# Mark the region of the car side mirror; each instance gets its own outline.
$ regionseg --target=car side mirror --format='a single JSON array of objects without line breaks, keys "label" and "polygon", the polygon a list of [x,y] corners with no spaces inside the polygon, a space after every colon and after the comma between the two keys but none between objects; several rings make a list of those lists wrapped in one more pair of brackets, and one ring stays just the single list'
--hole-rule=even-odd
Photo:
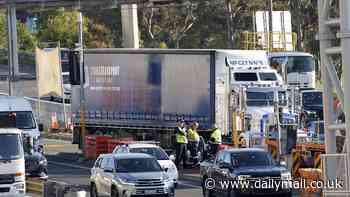
[{"label": "car side mirror", "polygon": [[41,132],[45,131],[44,130],[44,125],[41,123],[39,123],[38,126],[38,130]]},{"label": "car side mirror", "polygon": [[38,148],[38,152],[41,152],[39,153],[44,154],[44,146],[43,145],[39,145]]},{"label": "car side mirror", "polygon": [[169,168],[163,168],[164,172],[168,172]]},{"label": "car side mirror", "polygon": [[173,154],[169,156],[169,158],[171,161],[175,161],[175,156]]}]

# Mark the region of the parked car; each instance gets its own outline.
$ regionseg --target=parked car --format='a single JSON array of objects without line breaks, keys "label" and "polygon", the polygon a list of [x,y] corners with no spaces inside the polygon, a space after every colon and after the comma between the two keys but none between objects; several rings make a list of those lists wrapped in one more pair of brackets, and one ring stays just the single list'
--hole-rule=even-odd
[{"label": "parked car", "polygon": [[[202,162],[200,166],[200,174],[202,178],[202,188],[204,196],[222,196],[236,197],[242,195],[250,195],[252,196],[261,195],[272,196],[270,195],[287,196],[291,196],[291,188],[255,188],[255,181],[260,180],[268,180],[272,179],[275,181],[287,181],[291,180],[291,175],[284,166],[276,164],[269,153],[263,149],[253,148],[245,148],[243,149],[227,149],[219,152],[214,160],[207,160]],[[223,180],[235,182],[239,184],[239,187],[235,188],[222,189],[221,184],[217,184],[212,188],[207,188],[208,185],[207,180],[219,183]]]},{"label": "parked car", "polygon": [[105,154],[99,156],[91,170],[91,175],[90,179],[91,185],[91,196],[94,197],[100,196],[123,197],[127,197],[139,195],[146,196],[174,196],[174,185],[172,181],[161,167],[155,158],[147,154],[135,153],[130,154]]},{"label": "parked car", "polygon": [[173,162],[174,158],[169,157],[167,153],[160,147],[154,144],[141,144],[135,143],[137,144],[130,144],[119,146],[116,147],[113,152],[114,154],[133,153],[141,153],[148,154],[156,158],[158,161],[160,165],[166,172],[170,178],[170,179],[174,181],[175,186],[177,185],[178,175],[178,171],[176,166]]}]

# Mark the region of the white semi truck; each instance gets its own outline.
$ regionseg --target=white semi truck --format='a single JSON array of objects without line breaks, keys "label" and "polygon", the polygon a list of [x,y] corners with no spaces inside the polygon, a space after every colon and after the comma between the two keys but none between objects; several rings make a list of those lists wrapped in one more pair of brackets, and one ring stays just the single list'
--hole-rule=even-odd
[{"label": "white semi truck", "polygon": [[[209,131],[217,124],[225,136],[232,128],[231,110],[229,104],[229,97],[232,84],[252,84],[263,87],[279,85],[282,81],[278,76],[276,71],[269,68],[268,59],[266,51],[246,50],[205,50],[195,49],[187,50],[181,49],[177,50],[171,49],[88,49],[84,51],[85,81],[84,87],[85,109],[85,118],[81,119],[80,106],[80,84],[72,80],[72,120],[74,124],[74,142],[82,144],[84,135],[88,134],[105,133],[128,137],[132,136],[137,140],[158,140],[166,146],[171,145],[173,134],[171,132],[176,125],[177,120],[182,119],[188,122],[199,121],[201,131]],[[70,76],[74,80],[79,75],[72,69]],[[84,134],[80,128],[84,125],[87,130]]]},{"label": "white semi truck", "polygon": [[291,87],[297,87],[301,89],[312,89],[316,88],[315,60],[312,54],[301,52],[274,52],[269,54],[269,58],[271,67],[277,70],[282,76],[286,84]]}]

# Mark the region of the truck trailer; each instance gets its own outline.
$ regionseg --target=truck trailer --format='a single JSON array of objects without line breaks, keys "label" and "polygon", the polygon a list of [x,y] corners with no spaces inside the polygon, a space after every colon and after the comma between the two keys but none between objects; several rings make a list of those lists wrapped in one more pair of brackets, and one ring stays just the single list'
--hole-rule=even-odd
[{"label": "truck trailer", "polygon": [[[71,99],[72,118],[74,125],[74,142],[82,144],[85,134],[99,134],[108,132],[118,137],[132,137],[137,140],[159,140],[163,146],[171,146],[173,142],[173,130],[176,126],[176,122],[180,119],[190,122],[197,121],[200,125],[200,130],[209,131],[216,125],[221,129],[223,135],[227,135],[232,125],[230,119],[230,74],[232,65],[243,67],[251,67],[253,71],[257,66],[269,67],[267,53],[263,51],[254,50],[202,50],[148,49],[88,49],[83,51],[84,63],[84,95],[80,95],[80,85],[73,85]],[[81,107],[81,98],[85,99],[85,104]],[[82,132],[82,126],[86,127],[86,131]],[[82,114],[80,109],[85,109]],[[80,117],[84,113],[84,118]]]}]

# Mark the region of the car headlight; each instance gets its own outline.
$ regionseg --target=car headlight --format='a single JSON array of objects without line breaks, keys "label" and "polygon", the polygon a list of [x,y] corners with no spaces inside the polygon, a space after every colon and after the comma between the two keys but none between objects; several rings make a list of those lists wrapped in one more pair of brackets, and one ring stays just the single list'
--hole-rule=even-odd
[{"label": "car headlight", "polygon": [[281,179],[284,180],[291,180],[292,179],[291,174],[290,172],[282,172],[281,175]]},{"label": "car headlight", "polygon": [[116,177],[116,178],[120,183],[125,184],[131,184],[131,185],[136,183],[136,180],[131,178],[123,177]]},{"label": "car headlight", "polygon": [[169,173],[176,173],[177,169],[175,165],[171,165],[168,170]]},{"label": "car headlight", "polygon": [[170,179],[169,176],[165,173],[163,173],[163,178],[162,176],[163,181],[167,182],[171,180]]},{"label": "car headlight", "polygon": [[47,165],[47,160],[45,159],[43,159],[39,161],[39,164],[42,165]]}]

